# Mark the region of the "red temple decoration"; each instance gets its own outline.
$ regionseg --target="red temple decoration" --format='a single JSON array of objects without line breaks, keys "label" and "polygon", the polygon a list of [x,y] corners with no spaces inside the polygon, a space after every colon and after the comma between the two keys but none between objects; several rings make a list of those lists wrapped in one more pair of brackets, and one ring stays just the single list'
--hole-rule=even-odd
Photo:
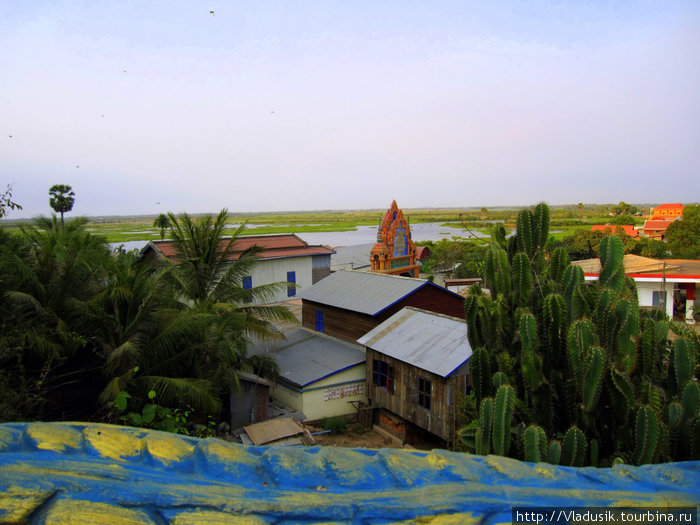
[{"label": "red temple decoration", "polygon": [[390,274],[404,275],[417,278],[419,274],[419,266],[416,260],[416,247],[411,238],[410,226],[404,217],[402,210],[397,207],[396,201],[393,201],[391,206],[385,215],[379,228],[377,236],[377,241],[370,253],[371,271]]}]

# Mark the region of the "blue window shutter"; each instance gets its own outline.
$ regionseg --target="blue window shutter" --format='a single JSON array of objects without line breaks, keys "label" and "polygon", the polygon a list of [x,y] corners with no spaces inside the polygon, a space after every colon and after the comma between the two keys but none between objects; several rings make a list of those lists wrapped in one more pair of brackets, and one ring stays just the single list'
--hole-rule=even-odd
[{"label": "blue window shutter", "polygon": [[244,276],[242,280],[242,285],[243,289],[252,289],[252,276]]},{"label": "blue window shutter", "polygon": [[320,310],[316,310],[315,315],[315,329],[320,332],[324,332],[324,312]]},{"label": "blue window shutter", "polygon": [[287,293],[288,297],[292,297],[296,295],[296,286],[292,286],[296,283],[296,280],[295,271],[288,271],[287,274],[287,282],[292,284],[287,288]]}]

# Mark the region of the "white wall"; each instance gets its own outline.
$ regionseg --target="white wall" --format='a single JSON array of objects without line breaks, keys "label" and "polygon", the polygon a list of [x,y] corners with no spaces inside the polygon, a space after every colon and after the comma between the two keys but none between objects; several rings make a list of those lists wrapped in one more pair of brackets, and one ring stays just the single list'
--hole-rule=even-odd
[{"label": "white wall", "polygon": [[[664,289],[664,283],[658,282],[638,282],[636,283],[638,294],[639,306],[644,307],[652,307],[652,291],[660,291]],[[673,317],[673,295],[674,283],[667,282],[665,283],[666,299],[666,312],[669,317]]]},{"label": "white wall", "polygon": [[[312,285],[312,256],[307,256],[262,260],[257,262],[252,275],[252,286],[255,287],[264,284],[287,281],[287,272],[292,271],[296,272],[296,296],[298,296],[302,290]],[[275,297],[267,300],[264,302],[281,302],[294,298],[288,297],[286,286],[282,291],[278,292]]]}]

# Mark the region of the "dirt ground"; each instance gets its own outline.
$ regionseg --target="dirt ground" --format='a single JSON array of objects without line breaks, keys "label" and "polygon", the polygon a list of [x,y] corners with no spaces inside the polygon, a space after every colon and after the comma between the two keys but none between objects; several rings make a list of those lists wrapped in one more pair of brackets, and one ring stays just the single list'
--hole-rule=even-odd
[{"label": "dirt ground", "polygon": [[[401,445],[396,441],[384,436],[373,430],[365,432],[358,433],[348,430],[345,434],[335,434],[330,433],[314,435],[315,445],[322,446],[326,446],[356,448],[368,448],[372,449],[387,448],[401,448]],[[322,431],[322,429],[308,427],[310,432],[315,432]]]}]

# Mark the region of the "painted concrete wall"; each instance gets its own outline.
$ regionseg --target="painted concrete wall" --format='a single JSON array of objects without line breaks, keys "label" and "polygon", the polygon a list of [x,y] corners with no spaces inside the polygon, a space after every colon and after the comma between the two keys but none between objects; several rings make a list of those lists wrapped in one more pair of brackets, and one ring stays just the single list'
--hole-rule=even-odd
[{"label": "painted concrete wall", "polygon": [[[296,272],[296,281],[297,285],[296,292],[297,297],[302,290],[312,285],[312,256],[301,256],[288,258],[261,260],[256,263],[252,276],[252,284],[254,287],[264,284],[287,281],[287,272],[292,271]],[[272,298],[264,301],[268,303],[286,301],[292,298],[288,296],[286,287]]]},{"label": "painted concrete wall", "polygon": [[374,450],[314,447],[247,447],[211,438],[207,440],[111,425],[68,423],[0,424],[0,522],[37,524],[70,523],[189,524],[395,523],[466,524],[483,525],[511,523],[514,506],[599,507],[692,507],[697,520],[700,499],[700,461],[636,467],[620,464],[611,469],[557,467],[547,464],[531,464],[496,456],[483,457],[438,450],[429,452],[388,449]]},{"label": "painted concrete wall", "polygon": [[349,401],[360,401],[367,403],[365,369],[363,363],[350,369],[307,386],[300,390],[286,384],[277,384],[272,391],[273,398],[278,400],[282,403],[304,413],[310,421],[334,416],[354,414],[356,410]]},{"label": "painted concrete wall", "polygon": [[[657,291],[662,291],[664,288],[663,283],[651,282],[636,282],[639,305],[641,307],[652,307],[652,292]],[[666,301],[666,313],[669,317],[673,317],[673,293],[674,283],[665,283]]]}]

